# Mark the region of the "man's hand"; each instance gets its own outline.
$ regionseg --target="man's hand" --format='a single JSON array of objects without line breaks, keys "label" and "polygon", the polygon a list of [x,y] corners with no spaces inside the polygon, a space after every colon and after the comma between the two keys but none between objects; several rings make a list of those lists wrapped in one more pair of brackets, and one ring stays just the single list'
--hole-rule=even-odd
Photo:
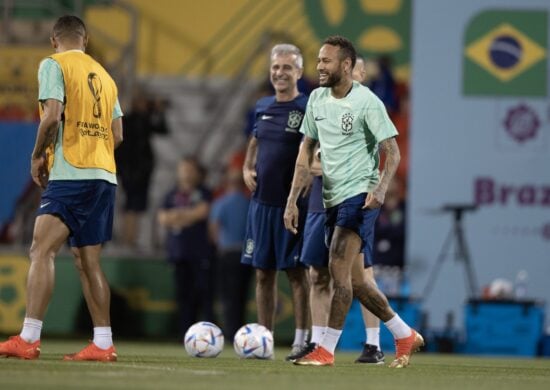
[{"label": "man's hand", "polygon": [[374,209],[379,208],[384,204],[386,190],[382,188],[378,185],[374,190],[367,194],[367,195],[363,209]]},{"label": "man's hand", "polygon": [[244,169],[243,167],[243,178],[246,185],[248,189],[253,193],[256,189],[257,184],[256,179],[257,174],[255,169],[250,169],[245,167]]},{"label": "man's hand", "polygon": [[31,158],[31,176],[35,184],[37,184],[40,188],[45,189],[47,185],[49,174],[47,168],[46,161],[45,157],[42,156],[38,158]]},{"label": "man's hand", "polygon": [[298,229],[299,210],[296,204],[291,204],[287,203],[284,214],[284,220],[285,228],[294,234],[298,233]]}]

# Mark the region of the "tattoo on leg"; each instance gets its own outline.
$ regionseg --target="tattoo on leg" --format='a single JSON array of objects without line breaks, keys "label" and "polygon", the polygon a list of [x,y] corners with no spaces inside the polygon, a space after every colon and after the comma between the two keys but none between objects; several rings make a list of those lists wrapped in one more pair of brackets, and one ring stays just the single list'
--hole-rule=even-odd
[{"label": "tattoo on leg", "polygon": [[391,319],[395,314],[391,308],[386,297],[375,285],[369,283],[356,286],[354,288],[353,293],[364,306],[371,312],[381,320],[385,322]]},{"label": "tattoo on leg", "polygon": [[332,301],[329,324],[329,327],[337,329],[342,329],[344,324],[345,318],[348,312],[351,305],[352,299],[352,290],[346,286],[340,285],[335,283],[334,291],[334,295]]}]

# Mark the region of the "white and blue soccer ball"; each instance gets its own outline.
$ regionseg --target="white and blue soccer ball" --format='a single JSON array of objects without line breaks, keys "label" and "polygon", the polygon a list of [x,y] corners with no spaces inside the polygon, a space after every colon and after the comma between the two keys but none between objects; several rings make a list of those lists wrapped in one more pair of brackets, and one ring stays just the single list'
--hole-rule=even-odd
[{"label": "white and blue soccer ball", "polygon": [[193,324],[187,331],[184,338],[185,349],[188,354],[193,357],[213,358],[219,355],[223,349],[224,345],[224,337],[220,328],[216,325],[210,322],[203,321]]},{"label": "white and blue soccer ball", "polygon": [[237,355],[241,358],[272,359],[273,355],[274,344],[272,332],[264,326],[256,323],[243,325],[236,333],[234,337],[234,348]]}]

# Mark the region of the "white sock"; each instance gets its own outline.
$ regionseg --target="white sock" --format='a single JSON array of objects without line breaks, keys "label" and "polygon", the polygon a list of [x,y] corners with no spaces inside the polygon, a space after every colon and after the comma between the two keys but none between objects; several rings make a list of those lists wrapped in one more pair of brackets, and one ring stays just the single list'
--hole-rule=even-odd
[{"label": "white sock", "polygon": [[94,327],[93,332],[94,333],[93,342],[95,345],[101,349],[107,349],[113,345],[111,327]]},{"label": "white sock", "polygon": [[40,339],[41,332],[43,321],[31,318],[25,317],[22,330],[20,336],[23,340],[29,343],[33,343]]},{"label": "white sock", "polygon": [[411,328],[400,318],[397,313],[393,318],[386,322],[385,324],[390,332],[391,332],[395,339],[399,339],[409,337],[412,332]]},{"label": "white sock", "polygon": [[379,351],[380,349],[380,329],[381,328],[378,327],[374,328],[365,328],[366,332],[366,344],[368,344],[376,346]]},{"label": "white sock", "polygon": [[326,327],[322,326],[317,326],[313,325],[312,328],[312,333],[310,342],[318,345],[321,341],[326,331]]},{"label": "white sock", "polygon": [[325,334],[320,344],[322,347],[332,354],[334,354],[337,344],[342,333],[342,330],[330,328],[331,327],[327,327],[326,330]]},{"label": "white sock", "polygon": [[295,336],[294,340],[292,344],[293,346],[297,345],[301,346],[305,344],[306,343],[309,332],[307,329],[295,329]]}]

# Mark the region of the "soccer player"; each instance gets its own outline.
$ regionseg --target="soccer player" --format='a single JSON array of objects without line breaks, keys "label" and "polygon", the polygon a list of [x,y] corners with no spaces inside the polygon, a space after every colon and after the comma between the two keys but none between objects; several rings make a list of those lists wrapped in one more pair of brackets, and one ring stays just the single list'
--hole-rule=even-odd
[{"label": "soccer player", "polygon": [[[332,286],[328,268],[329,256],[325,243],[325,212],[322,200],[322,174],[319,156],[321,156],[317,148],[311,168],[311,173],[314,177],[310,193],[307,217],[304,229],[304,241],[301,260],[305,264],[309,266],[310,286],[310,303],[312,322],[312,333],[310,342],[305,345],[301,352],[294,356],[294,360],[302,357],[313,351],[320,341],[325,331],[327,325],[332,294]],[[366,341],[361,355],[355,361],[359,363],[384,364],[384,353],[380,350],[379,319],[362,306],[361,307],[366,333]],[[375,283],[374,275],[372,267],[373,243],[374,234],[371,234],[365,243],[363,251],[354,262],[352,270],[352,280],[360,280],[364,278],[372,283]],[[352,74],[353,79],[362,84],[365,77],[365,63],[362,57],[358,56]]]},{"label": "soccer player", "polygon": [[[334,353],[354,294],[365,307],[383,321],[395,338],[396,346],[396,357],[389,367],[400,368],[408,366],[412,353],[424,344],[422,336],[410,327],[391,309],[386,298],[373,283],[362,281],[352,281],[351,272],[354,261],[372,233],[375,220],[384,201],[385,192],[397,168],[400,157],[395,137],[397,133],[381,101],[367,88],[352,79],[352,73],[356,60],[356,52],[351,42],[344,37],[334,36],[326,39],[319,52],[317,68],[321,87],[312,92],[301,129],[305,136],[296,163],[294,177],[284,215],[285,225],[290,232],[298,233],[300,211],[295,203],[301,192],[307,187],[316,143],[320,143],[323,184],[323,200],[326,211],[327,239],[329,243],[329,266],[334,288],[327,330],[319,344],[310,354],[296,360],[294,364],[320,366],[334,364]],[[379,147],[386,157],[383,173],[378,175],[378,151]]]},{"label": "soccer player", "polygon": [[65,360],[86,360],[110,362],[117,360],[110,324],[110,289],[100,265],[100,254],[103,243],[111,239],[116,183],[116,173],[114,150],[122,141],[122,113],[118,102],[116,85],[104,68],[84,52],[88,39],[85,24],[77,16],[63,16],[57,20],[53,28],[51,43],[56,53],[41,62],[38,73],[41,120],[38,128],[36,142],[31,158],[31,175],[35,183],[44,189],[37,214],[30,254],[31,262],[27,280],[27,292],[26,313],[21,333],[0,344],[0,355],[36,360],[40,353],[40,338],[43,319],[54,288],[54,259],[59,250],[68,239],[81,280],[83,292],[93,323],[93,341],[79,352],[63,356]]},{"label": "soccer player", "polygon": [[[258,322],[273,331],[274,327],[277,290],[276,276],[278,270],[284,270],[289,278],[292,294],[296,328],[291,355],[299,351],[306,342],[309,316],[308,299],[308,285],[306,269],[300,262],[302,234],[294,235],[285,229],[283,218],[284,209],[290,189],[294,165],[303,135],[299,131],[308,97],[298,92],[297,81],[302,77],[303,67],[303,59],[300,51],[296,46],[288,44],[278,44],[271,49],[270,80],[275,90],[275,95],[262,98],[256,103],[256,120],[252,136],[248,145],[243,171],[244,180],[247,186],[253,193],[249,209],[242,259],[242,263],[250,265],[256,269],[256,300],[258,316]],[[307,205],[307,197],[296,197],[304,219]]]},{"label": "soccer player", "polygon": [[[365,328],[366,340],[361,354],[356,360],[357,363],[383,364],[384,360],[384,354],[381,350],[380,345],[380,319],[367,310],[365,306],[361,305],[361,310]],[[364,268],[361,269],[364,278],[371,283],[376,284],[373,267],[373,259],[374,231],[373,231],[365,242],[363,253]],[[352,78],[356,81],[362,84],[365,80],[367,71],[366,66],[365,59],[357,54],[356,62],[352,72]],[[353,276],[359,279],[362,275],[353,273]],[[358,269],[356,266],[354,270]]]}]

